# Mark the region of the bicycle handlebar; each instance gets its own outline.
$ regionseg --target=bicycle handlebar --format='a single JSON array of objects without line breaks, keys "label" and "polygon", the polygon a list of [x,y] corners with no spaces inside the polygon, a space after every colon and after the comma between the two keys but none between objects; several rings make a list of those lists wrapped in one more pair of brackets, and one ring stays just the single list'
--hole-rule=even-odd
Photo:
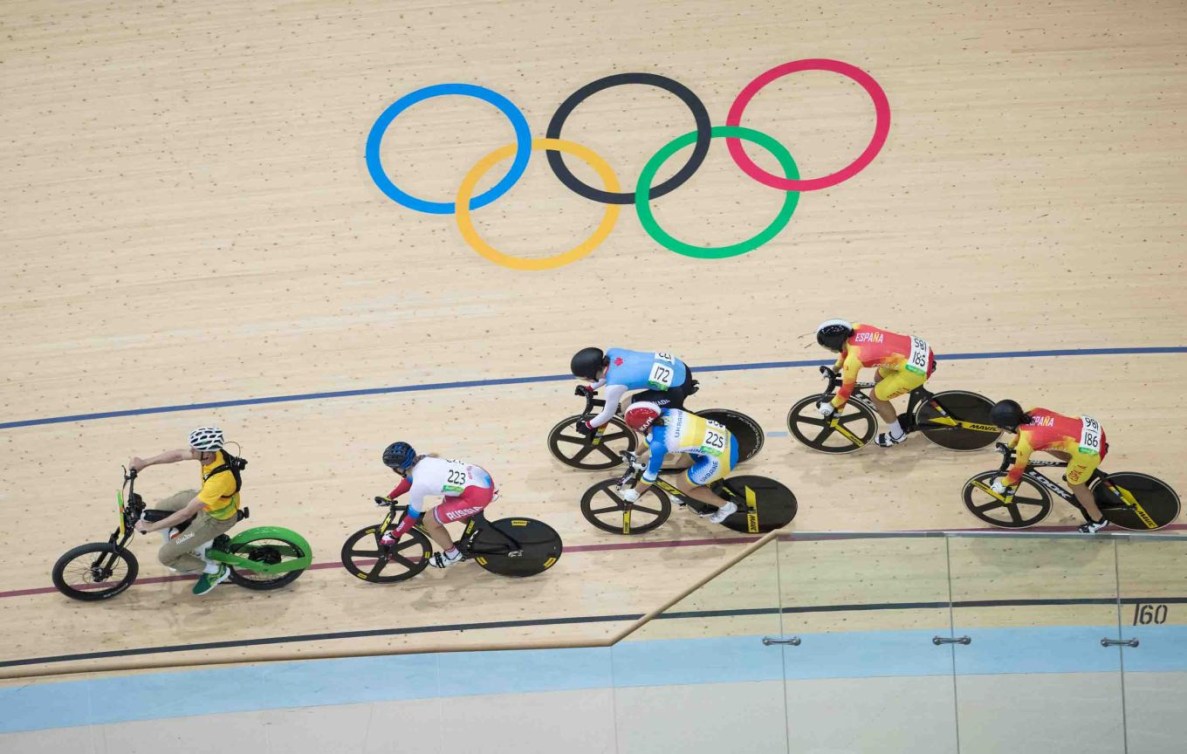
[{"label": "bicycle handlebar", "polygon": [[586,402],[582,415],[588,415],[594,413],[593,409],[596,407],[605,407],[605,401],[596,398],[596,391],[584,385],[578,385],[575,390],[575,395],[585,398]]}]

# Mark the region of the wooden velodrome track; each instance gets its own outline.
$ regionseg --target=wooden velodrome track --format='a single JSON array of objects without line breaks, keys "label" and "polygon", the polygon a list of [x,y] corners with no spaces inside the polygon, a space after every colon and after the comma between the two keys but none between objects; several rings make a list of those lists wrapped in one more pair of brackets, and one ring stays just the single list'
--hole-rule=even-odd
[{"label": "wooden velodrome track", "polygon": [[[544,449],[547,429],[580,406],[563,379],[340,396],[340,392],[561,375],[573,350],[592,344],[671,350],[696,367],[823,359],[809,334],[821,318],[843,316],[926,337],[943,360],[931,383],[1099,417],[1113,446],[1106,468],[1148,471],[1184,491],[1184,353],[1135,353],[1135,349],[1184,346],[1187,115],[1187,7],[1181,2],[856,2],[797,7],[778,2],[304,3],[275,8],[253,3],[75,2],[65,6],[16,0],[0,6],[0,168],[3,246],[0,501],[8,517],[0,532],[0,627],[7,639],[2,661],[108,652],[114,657],[51,667],[101,669],[132,648],[175,647],[135,658],[160,665],[386,649],[440,649],[602,639],[739,553],[741,536],[681,514],[653,534],[628,541],[593,531],[576,509],[581,492],[600,477],[561,467]],[[852,180],[802,196],[790,226],[758,251],[715,262],[668,253],[648,237],[628,205],[606,241],[581,262],[532,273],[494,265],[465,246],[450,216],[420,214],[391,202],[369,178],[363,146],[374,120],[400,95],[442,81],[481,84],[509,97],[541,138],[556,107],[575,89],[611,73],[645,71],[672,77],[693,90],[719,126],[738,92],[763,71],[790,60],[821,57],[846,61],[870,73],[888,94],[893,122],[883,151]],[[257,523],[278,523],[306,534],[320,563],[286,591],[257,594],[226,585],[199,601],[155,561],[156,537],[134,541],[143,581],[109,604],[73,604],[51,590],[48,569],[62,551],[110,532],[121,463],[183,444],[190,427],[218,423],[251,461],[243,497]],[[544,577],[514,582],[465,566],[388,588],[359,583],[333,565],[346,535],[378,518],[369,500],[393,484],[378,455],[394,438],[489,467],[504,493],[490,515],[523,514],[546,520],[563,533],[567,554]],[[997,463],[994,453],[950,454],[917,438],[900,448],[828,459],[778,436],[747,469],[781,479],[800,497],[794,531],[956,529],[976,526],[957,498],[964,479]],[[832,174],[859,154],[873,133],[874,107],[851,79],[809,71],[777,80],[756,97],[742,121],[787,145],[804,176]],[[443,96],[415,106],[391,124],[381,155],[397,185],[415,195],[448,202],[475,161],[515,138],[506,117],[475,99]],[[653,202],[660,224],[691,244],[731,244],[767,226],[785,196],[742,175],[718,139],[703,166],[681,189]],[[671,94],[629,85],[600,93],[570,116],[562,135],[603,155],[628,191],[651,154],[692,127],[688,110]],[[605,209],[565,189],[538,151],[513,192],[474,215],[483,236],[498,249],[535,258],[567,249],[592,233]],[[814,367],[704,370],[694,406],[736,407],[778,433],[791,402],[820,388]],[[898,544],[837,551],[832,567],[894,573]],[[195,483],[189,464],[149,469],[137,487],[150,500]],[[869,579],[836,579],[818,581],[833,602],[882,598]],[[1017,355],[1055,350],[1108,349],[1099,355]],[[1048,524],[1071,524],[1071,510],[1057,508]],[[944,354],[1014,354],[943,362]],[[594,174],[569,156],[576,175],[596,185]],[[504,162],[478,185],[484,191],[507,170]],[[34,663],[1,671],[10,676],[46,668]],[[687,149],[659,172],[670,177]],[[752,146],[760,166],[779,168]]]}]

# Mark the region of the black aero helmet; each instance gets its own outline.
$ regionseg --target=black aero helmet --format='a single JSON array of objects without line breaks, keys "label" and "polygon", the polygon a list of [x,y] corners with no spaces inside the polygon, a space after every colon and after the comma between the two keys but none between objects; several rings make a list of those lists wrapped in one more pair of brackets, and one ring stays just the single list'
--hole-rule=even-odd
[{"label": "black aero helmet", "polygon": [[414,449],[406,442],[401,441],[390,444],[383,452],[382,460],[385,465],[400,472],[406,471],[412,464],[416,456]]},{"label": "black aero helmet", "polygon": [[571,358],[571,371],[574,376],[590,380],[596,380],[598,371],[605,365],[605,354],[600,348],[588,347],[580,350]]},{"label": "black aero helmet", "polygon": [[840,352],[845,343],[854,331],[851,322],[840,319],[829,319],[819,325],[816,332],[817,341],[819,345],[831,351]]},{"label": "black aero helmet", "polygon": [[1019,404],[1012,400],[1003,400],[995,403],[991,410],[990,415],[991,420],[994,425],[1012,432],[1016,431],[1019,425],[1027,421],[1027,416]]}]

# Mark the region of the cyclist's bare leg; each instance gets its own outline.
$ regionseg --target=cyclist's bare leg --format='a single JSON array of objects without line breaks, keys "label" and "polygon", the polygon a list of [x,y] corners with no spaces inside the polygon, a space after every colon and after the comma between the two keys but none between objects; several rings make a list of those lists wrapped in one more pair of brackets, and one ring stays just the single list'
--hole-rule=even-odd
[{"label": "cyclist's bare leg", "polygon": [[[892,424],[897,421],[898,416],[893,404],[889,401],[882,400],[877,397],[875,391],[871,390],[868,395],[878,414],[884,421],[888,425]],[[880,372],[875,372],[875,385],[880,382],[883,378]]]},{"label": "cyclist's bare leg", "polygon": [[[1095,501],[1094,497],[1086,484],[1083,483],[1079,484],[1069,484],[1069,488],[1075,495],[1078,501],[1092,521],[1099,521],[1103,519],[1103,515]],[[1047,451],[1058,460],[1066,462],[1071,460],[1071,455],[1061,451]]]},{"label": "cyclist's bare leg", "polygon": [[686,475],[681,475],[677,478],[675,486],[682,494],[699,502],[709,505],[720,507],[728,503],[725,499],[713,493],[708,487],[700,485],[694,485],[687,479]]},{"label": "cyclist's bare leg", "polygon": [[438,522],[434,511],[431,510],[426,512],[422,519],[421,526],[434,542],[444,550],[447,551],[454,548],[454,543],[446,528]]}]

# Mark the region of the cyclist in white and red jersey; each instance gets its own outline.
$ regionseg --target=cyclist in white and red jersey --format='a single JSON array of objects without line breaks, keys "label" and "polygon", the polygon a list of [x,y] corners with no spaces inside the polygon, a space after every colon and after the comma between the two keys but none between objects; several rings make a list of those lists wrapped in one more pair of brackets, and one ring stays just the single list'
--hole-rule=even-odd
[{"label": "cyclist in white and red jersey", "polygon": [[[377,503],[385,505],[405,493],[409,493],[407,512],[394,527],[382,536],[381,543],[390,547],[423,518],[424,531],[444,550],[432,556],[430,564],[442,569],[461,560],[461,555],[444,525],[453,522],[464,522],[484,509],[499,495],[489,473],[480,467],[462,461],[417,454],[407,442],[396,442],[387,447],[382,456],[384,464],[403,477],[386,498],[376,498]],[[424,501],[428,496],[440,496],[444,499],[426,516]]]}]

